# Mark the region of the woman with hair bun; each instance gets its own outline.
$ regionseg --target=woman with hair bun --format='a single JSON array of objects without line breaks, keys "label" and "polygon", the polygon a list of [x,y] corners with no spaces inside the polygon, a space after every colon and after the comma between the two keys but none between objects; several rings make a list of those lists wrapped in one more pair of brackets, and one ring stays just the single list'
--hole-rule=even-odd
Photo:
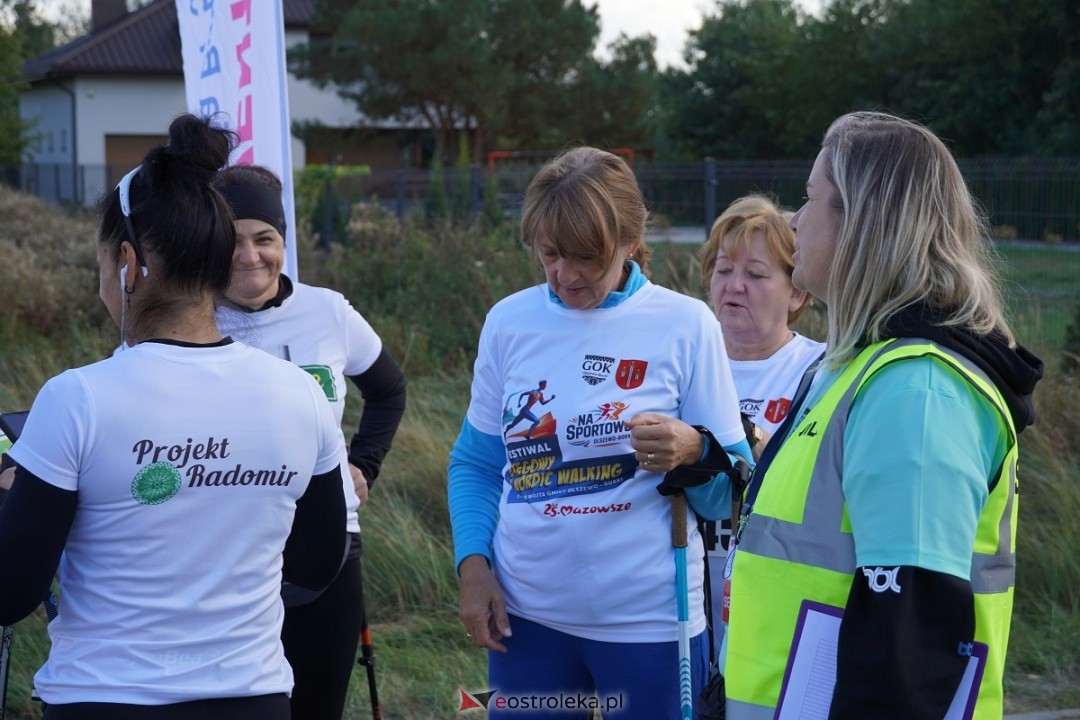
[{"label": "woman with hair bun", "polygon": [[287,720],[293,677],[280,645],[282,579],[313,590],[328,585],[339,570],[346,550],[340,457],[341,433],[323,393],[299,367],[222,336],[215,322],[215,300],[228,289],[235,238],[232,213],[211,182],[228,158],[233,136],[204,120],[185,114],[171,123],[167,145],[156,147],[99,202],[98,255],[101,298],[121,331],[121,350],[105,360],[65,372],[47,382],[36,397],[23,434],[8,453],[17,465],[0,518],[0,623],[10,624],[33,612],[59,568],[60,615],[48,626],[52,644],[48,660],[33,679],[48,720],[136,719]]}]

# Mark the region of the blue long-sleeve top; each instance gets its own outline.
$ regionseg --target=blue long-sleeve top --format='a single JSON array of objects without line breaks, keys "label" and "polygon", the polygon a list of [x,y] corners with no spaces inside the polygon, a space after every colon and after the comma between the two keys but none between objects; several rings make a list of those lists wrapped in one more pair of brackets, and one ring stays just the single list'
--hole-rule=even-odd
[{"label": "blue long-sleeve top", "polygon": [[[493,540],[498,520],[502,488],[502,470],[507,458],[502,437],[481,432],[465,419],[451,452],[448,470],[448,500],[455,550],[455,568],[470,555],[483,555],[491,564]],[[731,487],[725,476],[702,485],[686,489],[689,505],[704,519],[714,520],[730,515]],[[613,307],[624,301],[648,283],[636,263],[629,261],[630,273],[622,291],[612,292],[599,307]],[[724,449],[748,459],[752,456],[748,442],[744,439]],[[556,294],[548,290],[551,301],[562,305]]]}]

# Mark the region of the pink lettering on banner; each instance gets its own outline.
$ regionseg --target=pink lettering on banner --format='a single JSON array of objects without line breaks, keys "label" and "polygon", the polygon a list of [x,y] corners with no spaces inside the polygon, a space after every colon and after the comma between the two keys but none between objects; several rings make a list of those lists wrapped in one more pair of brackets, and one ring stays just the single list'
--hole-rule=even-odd
[{"label": "pink lettering on banner", "polygon": [[[252,38],[248,31],[236,47],[236,57],[240,66],[239,87],[241,94],[237,109],[236,130],[239,139],[238,148],[243,148],[236,156],[235,163],[240,164],[255,164],[254,137],[253,99],[250,88],[246,92],[244,89],[252,84],[252,72],[251,67],[246,61],[244,55],[251,48]],[[234,21],[242,15],[240,5],[246,5],[247,19],[250,25],[250,3],[246,0],[242,3],[236,3],[232,5]]]},{"label": "pink lettering on banner", "polygon": [[238,104],[237,123],[236,131],[239,137],[239,143],[241,144],[253,140],[253,102],[251,94],[247,94],[242,98]]},{"label": "pink lettering on banner", "polygon": [[247,148],[237,155],[236,164],[254,164],[253,121],[253,96],[249,93],[242,98],[238,104],[236,131],[239,139],[238,148],[248,144]]},{"label": "pink lettering on banner", "polygon": [[246,25],[251,25],[251,0],[239,0],[230,5],[231,15],[233,20],[237,20],[244,16]]},{"label": "pink lettering on banner", "polygon": [[242,88],[251,84],[251,79],[252,75],[250,66],[246,61],[244,57],[244,53],[251,48],[251,33],[246,33],[240,43],[236,48],[236,56],[240,66],[240,76],[239,87]]}]

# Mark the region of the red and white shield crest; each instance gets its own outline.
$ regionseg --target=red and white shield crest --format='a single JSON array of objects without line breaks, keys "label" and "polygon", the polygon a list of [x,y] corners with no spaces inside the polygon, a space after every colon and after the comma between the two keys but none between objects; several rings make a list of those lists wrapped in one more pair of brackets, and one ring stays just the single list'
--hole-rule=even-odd
[{"label": "red and white shield crest", "polygon": [[643,382],[648,362],[640,360],[621,360],[616,371],[616,381],[618,386],[626,390],[634,389],[640,386]]},{"label": "red and white shield crest", "polygon": [[777,424],[781,423],[787,415],[791,405],[791,401],[785,398],[781,398],[776,400],[770,400],[767,405],[764,415],[764,417],[772,423]]}]

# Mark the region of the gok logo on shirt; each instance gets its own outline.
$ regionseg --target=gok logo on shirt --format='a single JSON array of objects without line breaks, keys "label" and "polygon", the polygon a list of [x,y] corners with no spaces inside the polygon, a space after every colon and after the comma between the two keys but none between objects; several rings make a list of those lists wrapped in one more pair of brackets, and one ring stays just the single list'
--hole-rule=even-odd
[{"label": "gok logo on shirt", "polygon": [[586,354],[582,363],[582,379],[589,385],[594,386],[604,382],[610,375],[616,358],[600,355]]}]

